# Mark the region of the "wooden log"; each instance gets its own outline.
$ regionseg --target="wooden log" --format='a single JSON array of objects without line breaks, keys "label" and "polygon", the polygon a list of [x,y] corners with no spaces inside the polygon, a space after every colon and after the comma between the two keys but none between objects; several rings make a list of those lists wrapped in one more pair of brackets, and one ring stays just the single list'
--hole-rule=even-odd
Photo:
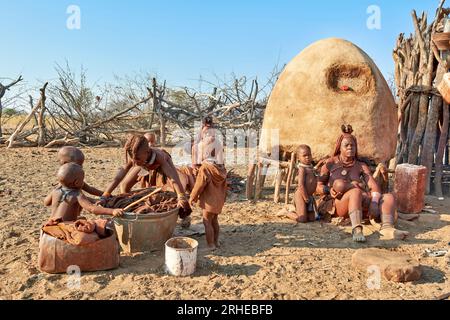
[{"label": "wooden log", "polygon": [[402,159],[402,163],[408,162],[408,153],[409,155],[411,141],[413,140],[414,135],[418,120],[418,114],[419,102],[420,98],[419,95],[415,94],[414,95],[411,100],[409,111],[409,114],[407,128],[407,136],[406,143],[403,147],[402,153],[401,155]]},{"label": "wooden log", "polygon": [[80,142],[80,138],[73,138],[71,139],[66,136],[65,138],[60,139],[56,139],[50,142],[43,147],[45,148],[60,147],[68,145],[75,145],[79,143]]},{"label": "wooden log", "polygon": [[268,158],[265,157],[260,155],[259,157],[260,161],[264,164],[268,164],[282,168],[288,168],[290,163],[287,161],[279,161]]},{"label": "wooden log", "polygon": [[442,107],[442,98],[437,96],[433,96],[430,108],[428,114],[426,128],[424,138],[422,145],[421,158],[420,164],[424,166],[428,169],[427,172],[425,184],[425,190],[426,194],[430,194],[430,178],[433,165],[434,152],[435,148],[436,138],[437,125],[439,117],[439,112]]},{"label": "wooden log", "polygon": [[410,144],[410,148],[408,154],[408,158],[407,162],[411,164],[418,164],[419,149],[424,133],[427,120],[428,107],[429,101],[429,97],[425,94],[420,94],[417,117],[418,115],[417,124],[415,128]]},{"label": "wooden log", "polygon": [[[431,88],[433,80],[435,55],[433,49],[434,44],[432,43],[431,38],[435,32],[442,9],[442,5],[445,0],[441,0],[440,5],[436,13],[436,18],[433,23],[431,29],[426,27],[426,19],[424,13],[419,23],[415,10],[413,10],[412,15],[413,20],[420,51],[420,63],[419,68],[422,78],[422,86]],[[422,141],[426,126],[427,120],[429,100],[429,94],[421,94],[419,103],[418,118],[417,124],[411,144],[408,156],[408,163],[413,164],[417,164],[419,149]],[[425,24],[425,28],[421,28],[421,24]]]},{"label": "wooden log", "polygon": [[280,199],[280,190],[283,179],[284,171],[283,169],[279,168],[277,171],[275,181],[274,201],[276,203],[278,203]]},{"label": "wooden log", "polygon": [[254,180],[256,168],[256,163],[252,164],[250,164],[249,167],[247,177],[246,192],[246,196],[248,200],[252,199],[254,194],[253,190],[254,186]]},{"label": "wooden log", "polygon": [[436,171],[434,180],[435,190],[436,197],[443,198],[442,187],[443,161],[444,150],[447,146],[448,139],[449,121],[449,106],[447,103],[443,103],[443,119],[438,147],[436,155],[435,164],[435,171]]},{"label": "wooden log", "polygon": [[295,155],[294,151],[291,155],[291,158],[289,166],[287,178],[286,183],[285,202],[286,205],[290,204],[289,203],[289,199],[290,187],[292,180],[292,176],[295,163]]},{"label": "wooden log", "polygon": [[262,172],[261,185],[260,187],[261,189],[262,190],[264,186],[266,178],[267,178],[267,174],[270,164],[264,164],[262,168]]},{"label": "wooden log", "polygon": [[398,141],[396,152],[395,162],[394,167],[398,164],[400,164],[404,162],[404,154],[406,154],[407,146],[407,139],[408,127],[407,125],[409,121],[410,107],[410,102],[407,107],[405,109],[404,113],[401,118],[400,125],[399,123],[400,129],[400,138]]},{"label": "wooden log", "polygon": [[256,183],[255,196],[255,200],[261,199],[262,191],[262,187],[263,171],[263,167],[264,165],[260,162],[258,162],[257,167]]},{"label": "wooden log", "polygon": [[37,142],[40,147],[44,145],[45,144],[46,136],[45,116],[46,104],[45,106],[46,99],[45,92],[41,92],[41,96],[39,113],[38,111],[37,116],[37,121],[39,130],[38,133],[38,137]]}]

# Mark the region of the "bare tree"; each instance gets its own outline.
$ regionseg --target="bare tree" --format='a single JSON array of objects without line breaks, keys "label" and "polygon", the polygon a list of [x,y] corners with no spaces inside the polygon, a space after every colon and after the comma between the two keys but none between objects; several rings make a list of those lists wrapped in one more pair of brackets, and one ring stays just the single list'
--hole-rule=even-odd
[{"label": "bare tree", "polygon": [[2,85],[4,84],[0,83],[0,139],[1,139],[3,135],[2,128],[2,121],[3,108],[2,99],[4,96],[7,90],[9,90],[18,83],[23,80],[22,76],[21,75],[14,81],[13,81],[7,85]]}]

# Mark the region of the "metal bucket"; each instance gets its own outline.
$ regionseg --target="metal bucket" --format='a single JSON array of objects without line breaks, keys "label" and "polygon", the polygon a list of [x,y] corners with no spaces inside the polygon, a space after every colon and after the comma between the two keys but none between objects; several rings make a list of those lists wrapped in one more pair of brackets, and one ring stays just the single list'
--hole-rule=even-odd
[{"label": "metal bucket", "polygon": [[178,216],[178,207],[170,211],[162,213],[144,214],[125,213],[122,218],[114,218],[114,222],[115,228],[120,245],[123,251],[127,253],[134,253],[138,252],[162,250],[166,241],[172,237],[176,224]]}]

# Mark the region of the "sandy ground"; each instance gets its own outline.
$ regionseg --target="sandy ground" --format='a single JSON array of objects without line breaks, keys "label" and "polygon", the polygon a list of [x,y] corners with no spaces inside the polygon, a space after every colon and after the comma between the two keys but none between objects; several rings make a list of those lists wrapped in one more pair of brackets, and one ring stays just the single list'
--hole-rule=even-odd
[{"label": "sandy ground", "polygon": [[[38,148],[8,150],[1,148],[0,156],[0,299],[259,299],[432,299],[450,290],[449,282],[450,268],[445,265],[444,258],[433,258],[421,256],[425,249],[449,249],[450,233],[450,200],[440,201],[428,196],[427,201],[440,214],[422,214],[419,220],[411,222],[399,220],[399,228],[411,231],[411,238],[403,242],[387,242],[379,240],[379,235],[366,228],[369,241],[365,244],[356,244],[351,241],[348,229],[330,224],[313,223],[304,225],[296,225],[275,214],[283,207],[271,202],[268,190],[267,199],[255,204],[244,200],[242,195],[229,198],[220,219],[222,248],[211,254],[199,253],[196,273],[192,277],[179,278],[166,275],[163,268],[164,260],[163,252],[155,252],[132,255],[121,254],[120,268],[109,271],[82,274],[80,289],[68,289],[69,276],[43,274],[37,268],[38,241],[40,226],[49,215],[49,210],[42,205],[43,199],[56,183],[55,174],[58,166],[55,152]],[[351,256],[358,248],[378,247],[409,254],[423,265],[423,277],[414,283],[395,283],[382,280],[380,289],[367,289],[367,273],[356,271],[351,265]],[[106,186],[120,164],[123,154],[121,149],[84,149],[87,159],[85,165],[86,181],[95,186],[102,188]],[[200,249],[205,247],[205,236],[192,236],[200,241]],[[197,210],[194,214],[194,223],[200,222],[200,214]],[[238,168],[236,172],[244,174],[246,168]]]}]

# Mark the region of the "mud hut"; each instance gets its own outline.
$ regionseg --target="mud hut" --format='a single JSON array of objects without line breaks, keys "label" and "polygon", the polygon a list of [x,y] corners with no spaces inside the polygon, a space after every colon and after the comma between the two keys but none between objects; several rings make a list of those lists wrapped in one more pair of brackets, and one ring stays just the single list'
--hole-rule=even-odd
[{"label": "mud hut", "polygon": [[[290,62],[280,76],[272,92],[265,112],[259,148],[261,157],[273,157],[273,150],[279,150],[280,167],[289,168],[287,180],[288,186],[292,174],[294,158],[291,153],[301,144],[311,145],[314,159],[317,161],[329,156],[340,133],[342,124],[351,124],[358,141],[358,151],[360,156],[370,159],[377,163],[389,160],[395,156],[398,124],[397,107],[390,89],[382,74],[372,59],[361,49],[349,41],[336,38],[329,38],[314,43],[306,48]],[[249,186],[247,196],[252,196],[254,166],[249,171]],[[264,178],[260,178],[259,173],[256,184],[256,195],[260,192]]]}]

